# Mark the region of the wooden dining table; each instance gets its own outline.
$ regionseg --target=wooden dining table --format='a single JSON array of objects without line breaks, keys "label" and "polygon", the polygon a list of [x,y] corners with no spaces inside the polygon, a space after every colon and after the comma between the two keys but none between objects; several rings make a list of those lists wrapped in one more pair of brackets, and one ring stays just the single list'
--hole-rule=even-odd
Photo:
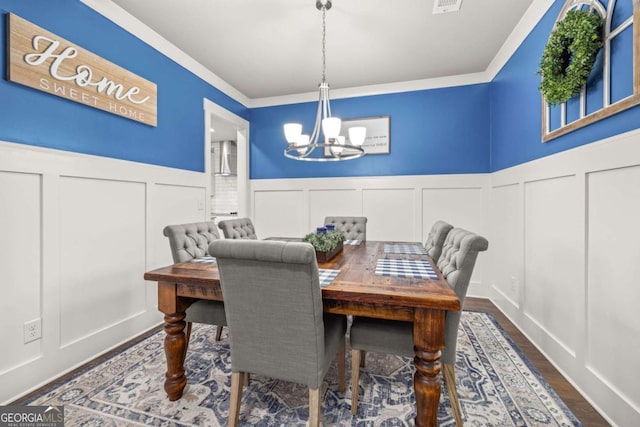
[{"label": "wooden dining table", "polygon": [[[406,321],[413,322],[414,328],[415,373],[413,378],[416,404],[415,426],[436,426],[441,387],[440,351],[444,347],[445,315],[448,310],[461,310],[460,301],[437,268],[433,266],[436,278],[416,278],[385,276],[376,274],[377,261],[381,258],[427,260],[434,264],[427,255],[385,253],[384,246],[404,243],[396,242],[363,241],[356,245],[345,244],[342,251],[329,261],[318,263],[320,269],[340,270],[336,278],[328,285],[322,287],[323,308],[326,312]],[[180,399],[187,382],[184,367],[185,345],[185,309],[198,299],[223,300],[217,267],[213,262],[183,262],[144,273],[144,279],[158,282],[158,308],[164,315],[166,336],[164,343],[167,365],[166,377],[164,387],[171,401]]]}]

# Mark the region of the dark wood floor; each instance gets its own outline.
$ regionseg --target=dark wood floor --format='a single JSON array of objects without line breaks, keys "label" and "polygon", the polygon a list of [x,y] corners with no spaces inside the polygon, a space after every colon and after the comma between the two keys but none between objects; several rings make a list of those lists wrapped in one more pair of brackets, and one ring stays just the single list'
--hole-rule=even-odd
[{"label": "dark wood floor", "polygon": [[565,403],[582,423],[584,427],[590,427],[611,426],[554,367],[543,355],[508,319],[492,302],[486,299],[474,298],[465,298],[464,305],[465,310],[479,311],[491,313],[496,319],[503,329],[512,339]]},{"label": "dark wood floor", "polygon": [[[466,310],[478,311],[491,313],[503,329],[512,339],[576,416],[582,423],[584,427],[590,427],[611,426],[604,419],[551,364],[535,347],[507,318],[492,302],[486,299],[474,298],[466,298],[464,305]],[[11,403],[16,405],[23,404],[30,400],[32,396],[41,394],[42,390],[56,384],[62,383],[75,374],[99,363],[128,347],[132,343],[126,343],[70,373]],[[131,341],[137,341],[161,329],[161,327],[157,327]]]}]

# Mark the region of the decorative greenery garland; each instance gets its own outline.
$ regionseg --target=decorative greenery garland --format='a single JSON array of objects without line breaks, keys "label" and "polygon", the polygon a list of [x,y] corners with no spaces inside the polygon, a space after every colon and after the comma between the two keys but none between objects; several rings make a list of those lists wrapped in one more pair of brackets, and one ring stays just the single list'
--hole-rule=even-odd
[{"label": "decorative greenery garland", "polygon": [[580,92],[592,70],[599,50],[603,46],[602,36],[603,18],[596,13],[584,10],[569,10],[562,21],[558,22],[549,39],[542,57],[538,74],[542,76],[540,88],[546,102],[552,105],[563,103]]}]

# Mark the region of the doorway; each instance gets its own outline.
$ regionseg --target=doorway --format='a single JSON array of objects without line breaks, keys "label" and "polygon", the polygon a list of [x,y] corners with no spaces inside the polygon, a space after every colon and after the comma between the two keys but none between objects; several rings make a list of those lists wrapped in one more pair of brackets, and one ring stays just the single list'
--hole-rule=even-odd
[{"label": "doorway", "polygon": [[[208,99],[204,99],[205,125],[205,174],[208,178],[206,185],[206,220],[213,220],[213,198],[216,198],[214,185],[216,172],[214,167],[216,163],[212,155],[214,151],[219,157],[220,141],[233,141],[234,154],[237,161],[234,169],[235,189],[237,188],[237,210],[227,209],[229,215],[233,212],[240,217],[251,217],[249,198],[249,122]],[[215,212],[221,214],[226,212]]]}]

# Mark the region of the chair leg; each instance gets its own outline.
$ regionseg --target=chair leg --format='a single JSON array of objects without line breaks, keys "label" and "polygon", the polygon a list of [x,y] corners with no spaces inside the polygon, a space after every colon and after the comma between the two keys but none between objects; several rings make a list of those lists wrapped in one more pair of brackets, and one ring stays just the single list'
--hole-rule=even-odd
[{"label": "chair leg", "polygon": [[216,330],[215,341],[220,341],[222,332],[223,331],[223,327],[222,325],[218,325]]},{"label": "chair leg", "polygon": [[309,427],[319,427],[320,423],[320,387],[316,389],[309,389]]},{"label": "chair leg", "polygon": [[365,366],[366,351],[362,350],[361,353],[360,359],[360,363],[359,364],[361,368],[364,368]]},{"label": "chair leg", "polygon": [[359,375],[360,363],[361,351],[359,350],[353,349],[351,353],[352,355],[352,375],[351,386],[352,390],[351,409],[352,416],[355,416],[357,413],[358,405],[359,383]]},{"label": "chair leg", "polygon": [[443,373],[444,377],[447,387],[450,401],[457,427],[463,427],[462,417],[461,410],[457,393],[455,379],[455,369],[454,365],[448,364],[443,364]]},{"label": "chair leg", "polygon": [[188,322],[186,323],[185,334],[185,345],[184,349],[183,360],[186,360],[186,356],[190,338],[192,326],[192,322]]},{"label": "chair leg", "polygon": [[345,388],[345,358],[346,346],[344,338],[343,338],[339,347],[337,356],[338,374],[338,391],[344,394]]},{"label": "chair leg", "polygon": [[238,426],[240,405],[241,401],[243,384],[244,380],[245,373],[239,372],[232,372],[232,377],[230,402],[228,424],[229,427],[234,427]]}]

